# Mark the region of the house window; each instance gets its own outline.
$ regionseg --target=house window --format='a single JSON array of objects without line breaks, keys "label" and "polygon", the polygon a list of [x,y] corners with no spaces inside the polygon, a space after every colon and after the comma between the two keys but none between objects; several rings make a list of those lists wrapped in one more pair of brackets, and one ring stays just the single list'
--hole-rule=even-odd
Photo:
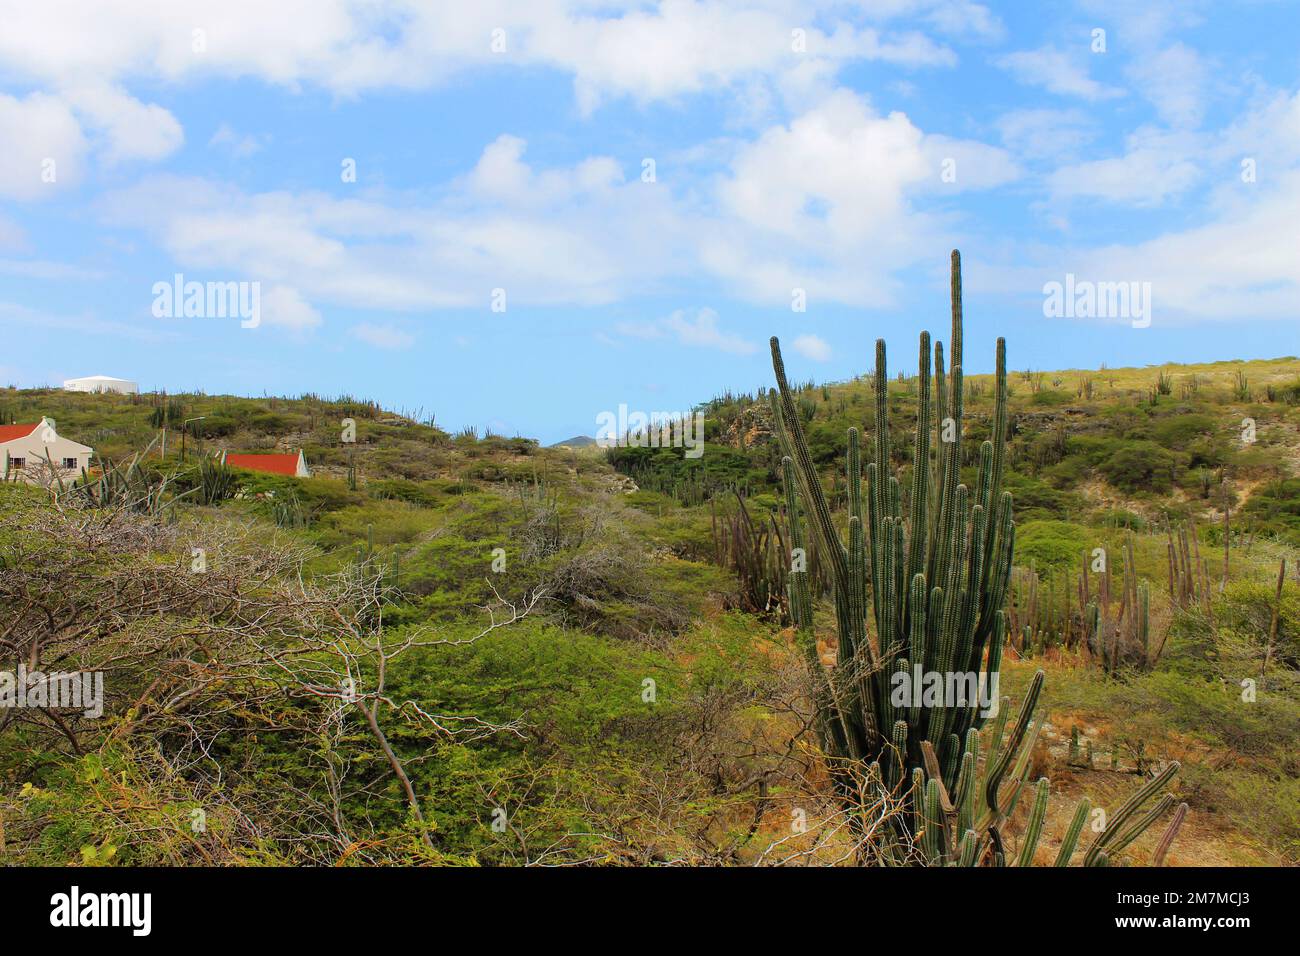
[{"label": "house window", "polygon": [[62,468],[69,470],[74,470],[78,468],[78,462],[76,457],[64,457]]},{"label": "house window", "polygon": [[10,462],[13,469],[21,470],[25,469],[26,463],[25,457],[11,457]]}]

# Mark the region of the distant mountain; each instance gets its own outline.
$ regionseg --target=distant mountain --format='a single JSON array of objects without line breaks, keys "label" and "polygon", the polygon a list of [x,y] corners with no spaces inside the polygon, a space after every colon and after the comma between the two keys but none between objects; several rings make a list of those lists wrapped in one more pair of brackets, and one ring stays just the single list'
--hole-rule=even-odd
[{"label": "distant mountain", "polygon": [[555,443],[547,447],[555,448],[562,447],[579,448],[591,446],[596,444],[596,439],[586,436],[578,436]]}]

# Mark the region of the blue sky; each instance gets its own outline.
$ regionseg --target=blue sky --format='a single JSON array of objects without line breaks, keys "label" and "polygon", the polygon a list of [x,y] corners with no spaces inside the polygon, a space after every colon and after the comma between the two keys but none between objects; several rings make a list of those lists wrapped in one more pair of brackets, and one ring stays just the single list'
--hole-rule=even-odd
[{"label": "blue sky", "polygon": [[[469,424],[553,441],[593,430],[603,409],[683,410],[720,392],[769,384],[766,337],[781,335],[794,378],[845,379],[870,367],[874,338],[887,339],[893,367],[911,366],[922,327],[945,337],[947,250],[960,246],[966,263],[967,371],[989,371],[995,335],[1007,336],[1012,367],[1043,369],[1276,356],[1300,353],[1300,11],[1294,2],[977,4],[966,0],[884,0],[878,3],[676,2],[397,3],[324,0],[64,4],[0,1],[0,355],[0,383],[33,386],[101,373],[175,391],[367,396],[455,429]],[[188,281],[259,283],[262,324],[245,330],[236,318],[156,318],[153,287],[180,272]],[[1150,326],[1137,328],[1126,316],[1057,319],[1044,315],[1044,285],[1071,274],[1083,281],[1150,283]],[[495,289],[504,290],[505,312],[491,310]]]}]

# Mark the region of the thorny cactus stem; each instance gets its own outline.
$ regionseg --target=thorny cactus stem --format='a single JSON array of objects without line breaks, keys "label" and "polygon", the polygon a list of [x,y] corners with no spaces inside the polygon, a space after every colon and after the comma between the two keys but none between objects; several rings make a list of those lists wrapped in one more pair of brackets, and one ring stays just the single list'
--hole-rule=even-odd
[{"label": "thorny cactus stem", "polygon": [[[820,721],[827,752],[834,757],[877,762],[891,749],[899,721],[906,725],[906,746],[899,748],[902,768],[891,769],[890,780],[922,765],[921,744],[927,740],[940,753],[941,779],[951,789],[956,786],[969,731],[986,720],[977,693],[933,707],[896,708],[890,698],[898,661],[904,659],[923,673],[970,674],[995,696],[1006,629],[1003,612],[1015,543],[1010,494],[1001,491],[1007,435],[1005,342],[998,340],[993,438],[980,446],[978,479],[972,489],[961,483],[963,410],[961,258],[954,250],[951,266],[952,313],[951,368],[945,371],[942,344],[932,345],[938,411],[931,406],[931,336],[921,334],[916,385],[918,404],[910,497],[904,495],[892,461],[887,362],[883,339],[876,344],[874,458],[863,467],[858,429],[848,431],[848,530],[845,538],[835,523],[809,448],[777,340],[771,342],[777,388],[772,407],[783,449],[788,511],[793,521],[806,516],[829,568],[837,621],[838,662],[827,678],[832,690],[823,697],[836,711]],[[803,611],[800,629],[812,628],[803,602],[808,592],[802,573],[791,573],[791,604]]]},{"label": "thorny cactus stem", "polygon": [[[943,345],[921,333],[916,383],[917,405],[910,494],[905,497],[893,460],[885,342],[876,342],[873,459],[863,465],[859,429],[848,429],[846,535],[836,524],[804,433],[803,418],[787,377],[778,339],[770,340],[777,388],[771,395],[774,424],[784,453],[782,473],[792,548],[806,554],[805,518],[828,571],[834,602],[838,651],[836,665],[824,667],[816,649],[812,594],[805,563],[792,561],[787,596],[814,681],[815,718],[824,751],[836,766],[850,765],[897,791],[905,788],[911,811],[895,819],[902,838],[916,841],[929,862],[1006,865],[1000,825],[1013,813],[1028,776],[1030,756],[1042,722],[1033,718],[1043,683],[1042,670],[1034,674],[1009,737],[1004,741],[1008,699],[1001,698],[981,773],[978,750],[979,730],[990,715],[981,698],[996,700],[1006,630],[1005,606],[1016,539],[1011,494],[1002,490],[1008,431],[1005,340],[997,340],[992,438],[980,444],[975,487],[961,483],[964,394],[960,254],[952,252],[950,368],[945,369]],[[1084,863],[1101,866],[1159,816],[1154,811],[1120,831],[1144,802],[1168,783],[1176,764],[1131,799],[1089,850]],[[975,678],[977,691],[941,701],[896,703],[890,692],[914,672]],[[1021,859],[1031,862],[1047,808],[1046,781],[1038,785]],[[1086,800],[1078,810],[1057,865],[1068,865],[1088,810]],[[1085,608],[1096,634],[1105,622],[1095,605]]]}]

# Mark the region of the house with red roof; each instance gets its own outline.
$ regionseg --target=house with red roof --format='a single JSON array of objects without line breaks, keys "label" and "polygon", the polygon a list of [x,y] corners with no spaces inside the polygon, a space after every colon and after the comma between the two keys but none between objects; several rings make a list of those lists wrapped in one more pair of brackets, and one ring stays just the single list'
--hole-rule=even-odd
[{"label": "house with red roof", "polygon": [[299,478],[311,477],[303,453],[300,449],[296,454],[291,453],[287,454],[266,453],[246,454],[223,452],[221,459],[222,463],[230,467],[271,474],[275,474]]},{"label": "house with red roof", "polygon": [[31,423],[0,425],[0,480],[22,480],[32,482],[75,476],[89,467],[93,449],[58,435],[53,419],[44,416],[40,421]]}]

